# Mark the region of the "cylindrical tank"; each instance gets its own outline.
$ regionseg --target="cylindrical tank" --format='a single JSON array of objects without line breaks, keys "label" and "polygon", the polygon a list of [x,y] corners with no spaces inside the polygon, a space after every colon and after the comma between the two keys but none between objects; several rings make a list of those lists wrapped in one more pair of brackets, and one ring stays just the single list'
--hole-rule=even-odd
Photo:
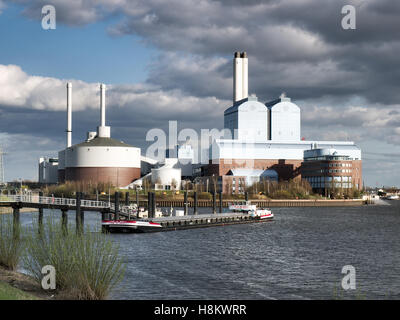
[{"label": "cylindrical tank", "polygon": [[65,150],[62,150],[58,152],[58,183],[64,183],[65,181]]},{"label": "cylindrical tank", "polygon": [[175,184],[175,188],[179,189],[181,182],[181,169],[179,169],[162,167],[160,168],[152,169],[151,179],[153,184],[170,185]]},{"label": "cylindrical tank", "polygon": [[110,138],[95,137],[94,139],[78,144],[66,149],[65,160],[65,181],[82,181],[98,183],[110,183],[118,187],[124,187],[140,177],[140,148],[133,147],[120,141]]}]

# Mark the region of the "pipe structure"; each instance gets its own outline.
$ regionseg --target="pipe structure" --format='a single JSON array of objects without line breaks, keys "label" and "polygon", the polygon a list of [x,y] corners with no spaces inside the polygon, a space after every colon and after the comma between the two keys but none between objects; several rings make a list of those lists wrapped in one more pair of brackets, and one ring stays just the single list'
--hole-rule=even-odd
[{"label": "pipe structure", "polygon": [[104,84],[100,84],[100,126],[104,127],[105,125],[105,93],[106,85]]},{"label": "pipe structure", "polygon": [[73,83],[69,82],[67,84],[67,119],[66,138],[66,148],[71,147],[72,143],[72,84]]},{"label": "pipe structure", "polygon": [[105,117],[106,112],[105,103],[105,97],[106,85],[104,84],[100,84],[100,126],[97,127],[97,133],[98,137],[102,137],[109,138],[110,136],[110,127],[105,125],[106,121],[106,115]]},{"label": "pipe structure", "polygon": [[242,60],[239,52],[235,52],[234,58],[233,61],[233,103],[234,103],[242,99],[243,89],[243,62]]},{"label": "pipe structure", "polygon": [[248,98],[248,60],[246,51],[241,53],[242,65],[242,99]]}]

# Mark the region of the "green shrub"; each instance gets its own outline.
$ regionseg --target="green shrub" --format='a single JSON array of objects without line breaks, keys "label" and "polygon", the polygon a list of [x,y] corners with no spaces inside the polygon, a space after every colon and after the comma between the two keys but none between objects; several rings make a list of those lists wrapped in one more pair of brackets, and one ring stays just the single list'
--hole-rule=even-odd
[{"label": "green shrub", "polygon": [[78,234],[72,228],[68,228],[66,234],[62,230],[61,224],[56,222],[49,218],[43,232],[39,235],[35,227],[28,228],[26,233],[27,241],[27,249],[24,258],[24,266],[40,284],[42,277],[41,268],[46,265],[52,265],[56,271],[56,284],[57,290],[62,291],[68,296],[77,299],[88,299],[93,300],[104,299],[110,291],[123,277],[125,266],[118,255],[119,247],[110,240],[107,235],[96,232],[87,227],[83,234]]},{"label": "green shrub", "polygon": [[199,192],[197,196],[199,200],[211,200],[212,198],[212,194],[207,192]]},{"label": "green shrub", "polygon": [[13,215],[5,214],[0,216],[0,265],[10,270],[15,270],[17,267],[23,252],[22,247],[22,242],[19,236],[20,232],[19,231],[20,228],[19,225],[14,226],[13,221]]}]

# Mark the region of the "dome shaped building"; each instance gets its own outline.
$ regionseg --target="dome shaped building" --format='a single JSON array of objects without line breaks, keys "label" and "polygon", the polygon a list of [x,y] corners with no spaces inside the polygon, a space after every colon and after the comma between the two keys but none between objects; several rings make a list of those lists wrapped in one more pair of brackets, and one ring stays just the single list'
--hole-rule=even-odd
[{"label": "dome shaped building", "polygon": [[[67,148],[59,153],[59,159],[62,159],[59,169],[59,175],[61,182],[64,175],[64,181],[83,181],[97,183],[110,183],[117,187],[124,187],[140,177],[140,149],[110,137],[110,127],[105,125],[105,85],[101,84],[100,89],[101,93],[100,98],[101,111],[100,116],[100,126],[97,127],[97,132],[89,132],[86,141],[69,147],[67,137]],[[71,132],[70,127],[67,128],[67,135]],[[66,122],[70,123],[70,119]]]}]

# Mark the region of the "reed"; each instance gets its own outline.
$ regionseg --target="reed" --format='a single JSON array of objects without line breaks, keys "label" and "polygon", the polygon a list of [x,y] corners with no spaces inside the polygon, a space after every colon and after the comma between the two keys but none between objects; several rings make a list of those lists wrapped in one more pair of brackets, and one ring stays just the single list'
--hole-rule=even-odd
[{"label": "reed", "polygon": [[56,271],[56,289],[63,295],[69,298],[74,299],[96,300],[105,299],[113,287],[121,281],[124,275],[125,265],[119,255],[119,246],[113,242],[106,234],[99,233],[87,227],[83,234],[78,234],[71,228],[67,227],[67,233],[63,232],[61,224],[50,218],[46,220],[44,231],[40,234],[37,233],[37,228],[33,227],[29,228],[26,233],[26,253],[24,256],[24,266],[33,277],[40,283],[43,276],[41,272],[43,266],[48,265],[52,265]]},{"label": "reed", "polygon": [[4,215],[0,215],[0,265],[7,269],[12,270],[16,269],[21,258],[23,253],[22,242],[18,235],[20,234],[19,230],[20,228],[18,224],[14,226],[13,221],[12,215],[6,214]]}]

